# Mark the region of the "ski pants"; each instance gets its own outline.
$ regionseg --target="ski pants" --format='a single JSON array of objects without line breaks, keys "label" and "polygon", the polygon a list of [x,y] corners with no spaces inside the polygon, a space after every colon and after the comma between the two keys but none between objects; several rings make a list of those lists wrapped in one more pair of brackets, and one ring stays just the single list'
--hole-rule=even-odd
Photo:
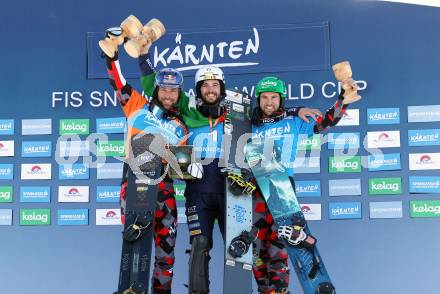
[{"label": "ski pants", "polygon": [[[175,194],[172,181],[163,181],[158,184],[158,190],[156,208],[154,213],[153,232],[155,251],[155,256],[154,269],[152,279],[152,289],[154,294],[166,294],[171,293],[172,280],[173,274],[173,269],[175,258],[174,250],[177,234],[177,212]],[[123,224],[125,219],[124,215],[125,199],[124,182],[121,191],[121,206],[122,218]]]},{"label": "ski pants", "polygon": [[225,239],[225,193],[218,193],[196,192],[186,189],[185,192],[186,202],[185,202],[188,227],[190,235],[190,241],[191,243],[194,237],[201,234],[207,237],[210,243],[210,247],[212,248],[213,242],[212,236],[214,224],[217,218],[220,230],[224,241]]},{"label": "ski pants", "polygon": [[259,230],[253,244],[254,248],[254,257],[253,270],[254,276],[258,286],[258,292],[266,294],[272,293],[280,289],[288,289],[289,282],[288,254],[285,248],[283,241],[279,239],[273,218],[259,189],[257,189],[253,198],[253,226]]}]

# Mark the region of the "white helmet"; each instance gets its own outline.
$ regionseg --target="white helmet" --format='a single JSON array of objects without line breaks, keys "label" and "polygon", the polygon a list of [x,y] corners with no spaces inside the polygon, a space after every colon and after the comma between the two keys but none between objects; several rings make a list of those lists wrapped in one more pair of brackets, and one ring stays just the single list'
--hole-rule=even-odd
[{"label": "white helmet", "polygon": [[195,84],[197,85],[198,82],[208,80],[219,80],[223,82],[223,84],[225,83],[223,71],[218,67],[213,65],[207,65],[198,69],[198,70],[195,75]]}]

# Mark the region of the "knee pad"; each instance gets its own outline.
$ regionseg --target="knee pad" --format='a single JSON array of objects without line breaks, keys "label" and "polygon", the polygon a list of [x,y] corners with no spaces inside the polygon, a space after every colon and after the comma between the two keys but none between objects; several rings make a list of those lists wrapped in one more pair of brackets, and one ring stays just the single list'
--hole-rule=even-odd
[{"label": "knee pad", "polygon": [[209,253],[210,247],[209,240],[206,236],[198,235],[193,238],[192,243],[190,256],[189,263],[189,292],[190,294],[194,293],[201,294],[209,293],[209,262],[210,258]]}]

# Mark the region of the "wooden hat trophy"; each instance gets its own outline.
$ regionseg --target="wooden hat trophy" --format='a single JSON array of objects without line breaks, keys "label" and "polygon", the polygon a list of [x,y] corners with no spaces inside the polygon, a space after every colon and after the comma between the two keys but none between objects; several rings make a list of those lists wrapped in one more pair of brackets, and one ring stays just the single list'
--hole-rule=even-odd
[{"label": "wooden hat trophy", "polygon": [[106,35],[104,39],[99,41],[99,45],[101,49],[108,57],[113,58],[117,51],[117,47],[123,43],[126,39],[130,39],[136,37],[139,33],[142,30],[143,26],[139,19],[133,15],[130,15],[121,23],[120,27],[113,27],[106,30]]},{"label": "wooden hat trophy", "polygon": [[352,72],[350,64],[348,61],[343,61],[332,66],[333,71],[335,76],[337,80],[341,82],[342,88],[345,90],[343,104],[349,104],[355,102],[361,99],[361,96],[356,93],[358,88],[356,82],[352,78]]},{"label": "wooden hat trophy", "polygon": [[[136,35],[125,43],[124,47],[129,56],[136,58],[140,56],[142,49],[147,52],[150,45],[164,35],[166,31],[164,25],[157,19],[153,18],[144,26],[138,31]],[[144,47],[148,46],[147,48]]]}]

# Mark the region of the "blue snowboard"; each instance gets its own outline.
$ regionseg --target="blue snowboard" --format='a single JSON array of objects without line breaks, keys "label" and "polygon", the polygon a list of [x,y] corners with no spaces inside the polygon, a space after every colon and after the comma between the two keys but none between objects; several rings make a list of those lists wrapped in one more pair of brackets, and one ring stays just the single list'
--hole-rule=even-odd
[{"label": "blue snowboard", "polygon": [[[245,156],[260,189],[265,199],[271,213],[278,228],[282,226],[294,227],[294,219],[299,220],[304,224],[302,231],[313,240],[316,241],[311,235],[306,223],[300,206],[297,200],[293,186],[283,166],[273,157],[274,151],[263,149],[263,143],[257,142],[253,142],[246,145],[245,150]],[[304,242],[297,245],[291,245],[287,242],[285,242],[287,250],[305,294],[334,294],[336,293],[331,283],[330,278],[316,246],[310,246],[310,244]]]}]

